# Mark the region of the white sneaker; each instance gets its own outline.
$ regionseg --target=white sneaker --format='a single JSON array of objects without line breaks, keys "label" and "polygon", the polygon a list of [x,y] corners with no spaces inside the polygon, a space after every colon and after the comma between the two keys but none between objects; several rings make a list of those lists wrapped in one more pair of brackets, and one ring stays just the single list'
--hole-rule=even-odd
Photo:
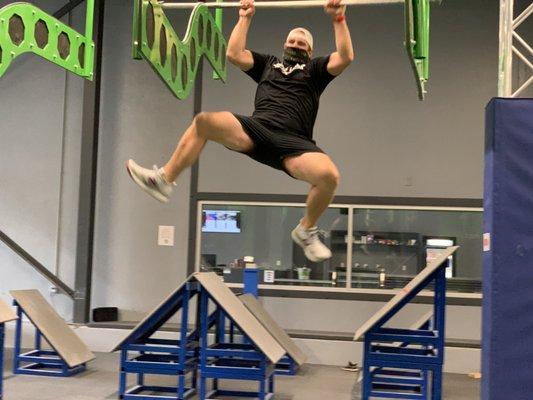
[{"label": "white sneaker", "polygon": [[304,251],[306,257],[313,262],[320,262],[328,259],[332,257],[331,251],[319,240],[319,231],[317,227],[306,229],[302,228],[300,224],[291,233],[292,238]]},{"label": "white sneaker", "polygon": [[164,178],[162,169],[158,169],[156,165],[151,169],[144,168],[135,163],[132,159],[127,161],[126,166],[128,172],[133,181],[147,193],[156,199],[164,203],[168,202],[171,194],[173,184],[167,182]]}]

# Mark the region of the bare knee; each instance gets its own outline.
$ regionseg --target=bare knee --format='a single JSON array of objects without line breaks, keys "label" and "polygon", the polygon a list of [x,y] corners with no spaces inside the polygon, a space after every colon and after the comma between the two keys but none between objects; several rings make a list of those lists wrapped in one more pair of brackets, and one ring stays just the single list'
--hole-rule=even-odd
[{"label": "bare knee", "polygon": [[199,136],[205,139],[209,139],[209,133],[212,129],[212,118],[211,113],[207,112],[200,112],[194,117],[193,122],[196,128],[197,132]]},{"label": "bare knee", "polygon": [[337,188],[340,182],[340,176],[339,172],[336,168],[332,167],[333,168],[328,168],[323,170],[319,175],[317,185],[333,191]]}]

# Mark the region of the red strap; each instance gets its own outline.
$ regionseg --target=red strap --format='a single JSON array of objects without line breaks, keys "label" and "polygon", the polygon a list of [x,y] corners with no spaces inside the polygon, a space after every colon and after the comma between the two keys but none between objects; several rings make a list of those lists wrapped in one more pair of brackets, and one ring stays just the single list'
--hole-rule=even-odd
[{"label": "red strap", "polygon": [[338,15],[335,20],[337,22],[342,22],[346,20],[345,15]]}]

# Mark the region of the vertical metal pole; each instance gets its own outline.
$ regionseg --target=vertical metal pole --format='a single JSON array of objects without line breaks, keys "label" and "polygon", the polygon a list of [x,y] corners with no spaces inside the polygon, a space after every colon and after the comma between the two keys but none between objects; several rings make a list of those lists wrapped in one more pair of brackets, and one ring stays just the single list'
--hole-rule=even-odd
[{"label": "vertical metal pole", "polygon": [[200,385],[199,398],[203,400],[206,398],[207,387],[206,386],[207,382],[204,375],[204,371],[207,365],[207,357],[206,353],[209,345],[208,342],[208,322],[209,318],[208,301],[209,299],[207,291],[202,287],[200,290],[199,301],[200,334],[199,340],[200,348],[200,363],[199,367],[200,381]]},{"label": "vertical metal pole", "polygon": [[[143,372],[139,372],[137,376],[137,385],[140,386],[144,386],[144,374]],[[140,354],[142,356],[147,353],[143,351],[141,351]]]},{"label": "vertical metal pole", "polygon": [[435,285],[434,310],[435,329],[439,332],[439,352],[442,358],[443,356],[445,341],[445,319],[446,297],[446,278],[445,274],[446,268],[448,261],[440,267],[438,273],[436,274]]},{"label": "vertical metal pole", "polygon": [[217,343],[225,343],[225,339],[226,317],[225,313],[220,307],[219,309],[217,319],[216,340]]},{"label": "vertical metal pole", "polygon": [[123,345],[120,355],[120,363],[119,384],[119,398],[123,398],[125,394],[127,382],[127,374],[125,371],[125,363],[127,359],[127,351],[124,347],[128,345]]},{"label": "vertical metal pole", "polygon": [[14,305],[16,306],[17,314],[18,319],[16,320],[15,337],[14,349],[13,362],[13,373],[16,374],[18,373],[19,365],[19,358],[21,350],[22,330],[22,317],[23,315],[21,307],[14,301]]},{"label": "vertical metal pole", "polygon": [[346,234],[347,242],[347,253],[346,276],[346,288],[350,289],[352,286],[352,275],[353,253],[353,243],[354,221],[354,208],[349,206],[348,212],[347,235]]},{"label": "vertical metal pole", "polygon": [[362,400],[369,400],[372,387],[371,377],[370,364],[368,360],[370,353],[370,340],[365,337],[364,342],[363,369],[362,374],[363,372],[362,389]]},{"label": "vertical metal pole", "polygon": [[500,0],[500,17],[499,40],[499,64],[498,87],[498,96],[503,97],[511,97],[512,93],[512,78],[513,52],[512,54],[513,28],[514,0]]},{"label": "vertical metal pole", "polygon": [[181,321],[180,338],[180,344],[179,342],[180,350],[180,364],[185,365],[187,361],[188,341],[187,339],[188,335],[188,319],[189,311],[190,289],[190,285],[186,284],[183,296]]},{"label": "vertical metal pole", "polygon": [[[191,168],[190,186],[189,217],[189,229],[187,261],[187,273],[190,274],[194,272],[196,263],[196,243],[197,235],[202,234],[197,230],[198,216],[198,193],[199,171],[199,160]],[[203,74],[203,57],[198,65],[198,70],[194,90],[194,103],[193,116],[196,116],[202,109],[202,96]]]},{"label": "vertical metal pole", "polygon": [[4,358],[4,354],[5,324],[1,322],[0,327],[0,399],[2,399],[3,389],[3,374]]},{"label": "vertical metal pole", "polygon": [[83,323],[89,322],[93,257],[94,222],[96,189],[97,159],[100,111],[100,93],[104,16],[105,0],[95,0],[94,41],[96,46],[94,76],[93,81],[85,81],[84,89],[80,167],[78,212],[75,278],[75,293],[73,317],[74,322]]},{"label": "vertical metal pole", "polygon": [[40,330],[36,327],[35,328],[35,342],[34,340],[35,350],[41,351],[41,334]]}]

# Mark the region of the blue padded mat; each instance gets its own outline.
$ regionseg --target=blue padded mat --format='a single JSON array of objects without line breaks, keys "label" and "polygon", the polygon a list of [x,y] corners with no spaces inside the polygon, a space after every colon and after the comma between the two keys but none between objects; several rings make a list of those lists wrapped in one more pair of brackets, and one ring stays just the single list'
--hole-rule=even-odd
[{"label": "blue padded mat", "polygon": [[[507,99],[497,98],[491,100],[486,109],[485,179],[484,202],[483,306],[482,347],[482,400],[533,400],[533,99]],[[487,238],[490,233],[490,244]]]}]

